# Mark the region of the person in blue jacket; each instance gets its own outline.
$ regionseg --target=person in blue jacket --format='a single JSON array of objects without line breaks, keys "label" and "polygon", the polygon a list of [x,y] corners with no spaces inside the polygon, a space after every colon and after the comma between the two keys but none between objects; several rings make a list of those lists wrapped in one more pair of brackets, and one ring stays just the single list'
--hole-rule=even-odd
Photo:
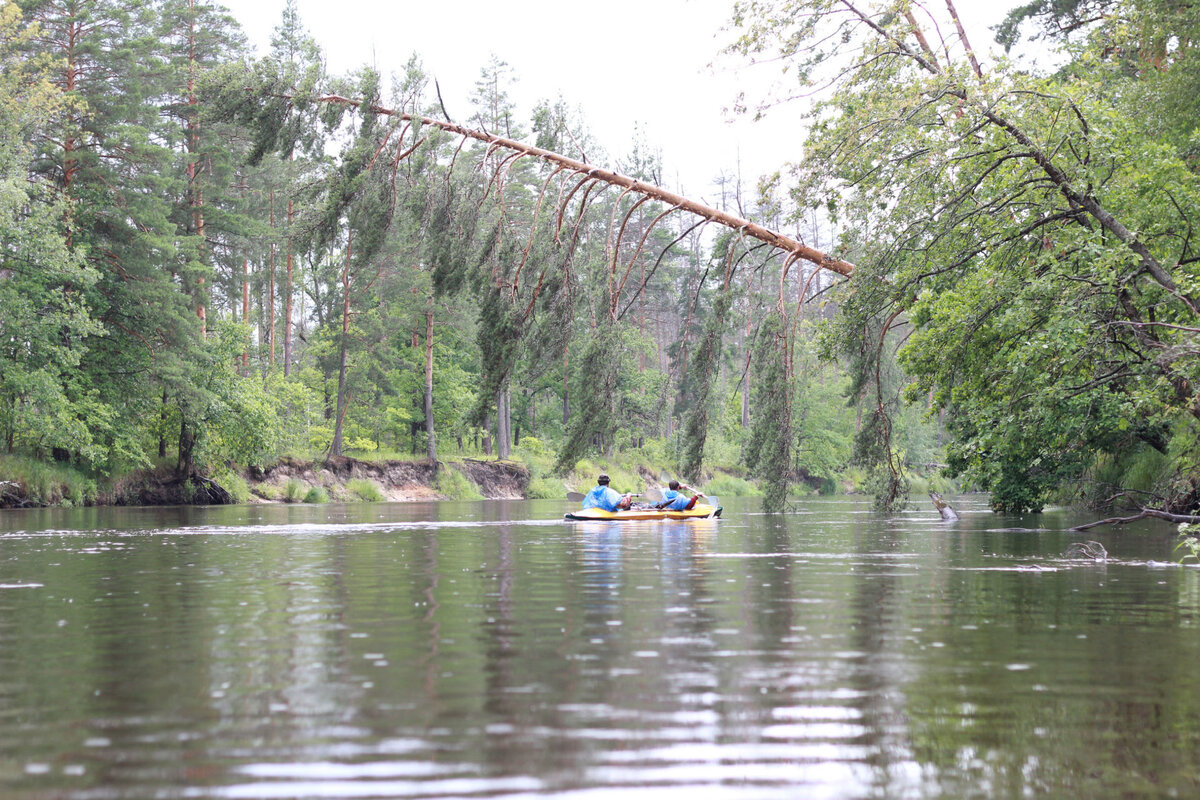
[{"label": "person in blue jacket", "polygon": [[598,485],[591,490],[583,499],[582,505],[583,509],[598,508],[612,512],[629,508],[632,502],[631,494],[622,495],[609,487],[610,478],[606,473],[598,476]]},{"label": "person in blue jacket", "polygon": [[[656,504],[655,508],[676,511],[690,510],[696,503],[699,497],[704,496],[691,487],[680,483],[676,480],[671,480],[668,485],[668,489],[662,493],[662,501]],[[681,488],[694,493],[690,498],[680,491]]]}]

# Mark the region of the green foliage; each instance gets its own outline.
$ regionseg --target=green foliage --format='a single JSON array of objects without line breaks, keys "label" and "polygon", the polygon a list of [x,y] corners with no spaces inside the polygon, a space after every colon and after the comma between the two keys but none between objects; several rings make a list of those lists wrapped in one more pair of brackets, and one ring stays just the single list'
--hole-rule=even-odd
[{"label": "green foliage", "polygon": [[583,388],[576,393],[577,403],[566,438],[560,450],[555,470],[565,472],[596,444],[611,442],[618,422],[614,417],[616,391],[620,374],[620,363],[626,356],[622,347],[623,338],[617,326],[606,326],[597,330],[586,345],[579,372],[583,379]]},{"label": "green foliage", "polygon": [[98,498],[98,488],[95,480],[75,469],[68,466],[50,463],[22,456],[0,454],[0,481],[15,483],[32,503],[39,505],[71,505],[78,506],[94,504]]},{"label": "green foliage", "polygon": [[681,473],[693,480],[698,480],[703,467],[705,446],[707,439],[712,401],[711,396],[719,362],[721,358],[726,318],[732,303],[732,298],[728,288],[724,288],[717,296],[698,349],[688,364],[688,384],[692,405],[684,429],[684,451],[681,466]]},{"label": "green foliage", "polygon": [[386,499],[379,485],[373,481],[366,479],[349,479],[345,485],[346,489],[352,497],[364,502],[379,502]]},{"label": "green foliage", "polygon": [[918,496],[924,496],[932,492],[944,495],[956,493],[959,489],[953,480],[941,474],[936,473],[927,475],[913,474],[909,476],[911,494]]},{"label": "green foliage", "polygon": [[1179,559],[1180,563],[1185,563],[1189,561],[1200,562],[1200,524],[1185,524],[1178,525],[1178,532],[1179,540],[1175,548],[1176,552],[1183,551]]},{"label": "green foliage", "polygon": [[[1132,436],[1159,450],[1160,432],[1195,417],[1198,372],[1194,336],[1200,268],[1194,242],[1177,232],[1191,229],[1200,209],[1200,181],[1190,146],[1196,113],[1195,70],[1200,63],[1200,14],[1176,4],[1114,2],[1109,13],[1079,29],[1061,72],[1045,78],[1000,64],[981,75],[951,52],[922,52],[914,47],[910,19],[881,8],[863,10],[873,24],[847,29],[830,3],[742,4],[737,14],[744,33],[733,50],[778,56],[804,84],[838,47],[846,77],[813,108],[804,161],[794,171],[793,196],[804,208],[826,207],[842,230],[842,246],[857,264],[851,284],[836,297],[840,310],[828,337],[854,376],[850,395],[867,403],[855,456],[865,464],[884,465],[872,480],[884,500],[901,496],[905,471],[896,456],[922,461],[930,452],[922,438],[901,436],[896,390],[911,379],[908,400],[929,399],[948,415],[950,467],[956,475],[991,490],[998,511],[1038,510],[1057,487],[1081,478],[1099,454],[1126,451]],[[1071,3],[1034,3],[1019,11],[1045,17],[1045,30],[1067,39]],[[1154,481],[1148,468],[1121,479]],[[903,373],[892,372],[896,350]],[[893,331],[906,325],[902,343]]]},{"label": "green foliage", "polygon": [[752,427],[745,449],[746,464],[764,487],[763,509],[769,512],[781,512],[785,506],[789,482],[792,439],[792,389],[787,372],[787,338],[782,314],[778,310],[769,315],[758,331],[754,356],[755,369],[752,395],[754,399]]},{"label": "green foliage", "polygon": [[532,499],[562,499],[568,491],[559,480],[547,477],[535,477],[530,480],[526,495]]},{"label": "green foliage", "polygon": [[460,471],[448,466],[439,469],[434,485],[437,492],[449,499],[465,501],[470,500],[482,500],[483,496],[476,485]]},{"label": "green foliage", "polygon": [[308,487],[300,481],[295,479],[289,479],[284,485],[282,493],[284,501],[290,503],[303,502],[305,496],[308,491]]},{"label": "green foliage", "polygon": [[323,487],[315,486],[308,489],[303,498],[302,502],[312,504],[323,504],[329,502],[329,494]]},{"label": "green foliage", "polygon": [[752,496],[762,496],[763,492],[753,483],[743,478],[723,473],[716,473],[704,486],[705,493],[722,497],[729,496],[747,497]]},{"label": "green foliage", "polygon": [[267,483],[259,483],[249,487],[252,494],[265,500],[272,501],[279,501],[284,499],[284,491],[281,487]]},{"label": "green foliage", "polygon": [[234,503],[243,504],[248,502],[252,494],[249,484],[243,476],[230,470],[217,470],[211,476],[214,481],[229,493]]}]

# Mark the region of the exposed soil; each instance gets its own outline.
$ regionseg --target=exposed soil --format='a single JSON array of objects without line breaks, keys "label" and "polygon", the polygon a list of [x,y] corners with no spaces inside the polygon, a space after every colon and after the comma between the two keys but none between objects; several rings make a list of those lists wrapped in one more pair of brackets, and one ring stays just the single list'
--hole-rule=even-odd
[{"label": "exposed soil", "polygon": [[436,482],[438,470],[450,468],[456,469],[477,485],[481,494],[488,499],[523,499],[530,480],[526,466],[514,462],[474,461],[445,463],[426,460],[416,461],[387,461],[369,462],[347,457],[334,457],[322,462],[309,462],[286,458],[266,469],[251,469],[248,475],[252,490],[260,500],[281,500],[288,481],[296,481],[306,488],[322,487],[333,500],[350,499],[345,483],[355,479],[370,480],[379,487],[386,500],[395,501],[441,500],[448,499],[437,491]]},{"label": "exposed soil", "polygon": [[[324,461],[312,462],[286,458],[266,468],[252,468],[243,473],[253,492],[251,502],[286,502],[288,482],[295,482],[292,499],[302,499],[310,489],[321,488],[329,501],[357,500],[346,484],[355,479],[372,481],[387,501],[427,501],[451,499],[438,492],[436,481],[439,470],[456,469],[476,486],[486,499],[523,499],[526,495],[530,478],[527,466],[516,462],[468,460],[462,462],[404,461],[369,462],[347,457],[336,457]],[[227,489],[208,477],[195,473],[189,476],[177,475],[173,469],[139,470],[121,478],[111,489],[102,491],[96,501],[98,505],[136,506],[220,505],[234,502]],[[30,497],[25,487],[15,481],[5,481],[0,475],[0,508],[18,508],[57,504],[60,498],[38,501]],[[300,498],[295,498],[295,488],[300,488]]]},{"label": "exposed soil", "polygon": [[131,474],[114,486],[110,496],[102,495],[99,499],[100,504],[123,506],[197,505],[220,505],[233,503],[228,491],[207,477],[194,473],[189,476],[182,476],[171,470],[143,470]]},{"label": "exposed soil", "polygon": [[508,461],[483,461],[467,459],[462,462],[452,463],[452,467],[457,469],[478,486],[485,499],[521,499],[525,498],[530,478],[528,468],[520,463]]}]

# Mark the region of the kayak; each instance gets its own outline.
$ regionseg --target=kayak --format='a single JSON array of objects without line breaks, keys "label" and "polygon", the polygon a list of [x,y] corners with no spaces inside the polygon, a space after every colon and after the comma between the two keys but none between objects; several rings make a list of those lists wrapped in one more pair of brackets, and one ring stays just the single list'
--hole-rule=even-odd
[{"label": "kayak", "polygon": [[721,506],[714,506],[697,503],[692,509],[683,511],[660,510],[656,509],[632,509],[613,512],[598,508],[583,509],[567,513],[563,519],[570,521],[644,521],[704,519],[719,518],[723,509]]}]

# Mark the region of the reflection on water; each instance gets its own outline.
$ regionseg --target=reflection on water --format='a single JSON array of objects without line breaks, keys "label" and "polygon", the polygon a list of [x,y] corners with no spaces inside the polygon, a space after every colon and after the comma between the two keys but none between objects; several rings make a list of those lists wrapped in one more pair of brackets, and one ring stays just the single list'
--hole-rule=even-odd
[{"label": "reflection on water", "polygon": [[622,796],[753,797],[1187,797],[1200,795],[1200,690],[1193,676],[1200,650],[1200,571],[1171,564],[1172,531],[1166,525],[1090,532],[1110,553],[1104,563],[1067,558],[1069,513],[998,520],[977,499],[959,501],[963,521],[948,526],[921,509],[887,520],[854,499],[813,500],[785,518],[761,515],[753,503],[726,500],[726,519],[681,522],[563,523],[563,503],[527,502],[44,511],[0,514],[0,794],[6,798]]}]

